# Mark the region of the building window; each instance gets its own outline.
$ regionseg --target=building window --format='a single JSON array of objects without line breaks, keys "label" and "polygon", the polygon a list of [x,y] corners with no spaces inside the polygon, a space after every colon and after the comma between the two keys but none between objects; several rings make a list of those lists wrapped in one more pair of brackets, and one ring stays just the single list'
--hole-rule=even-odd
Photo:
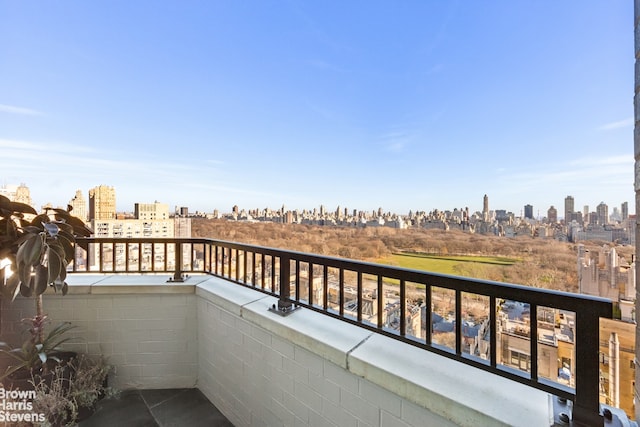
[{"label": "building window", "polygon": [[609,359],[608,355],[602,352],[600,352],[599,355],[599,360],[600,364],[607,365],[609,364]]},{"label": "building window", "polygon": [[526,354],[511,350],[511,365],[515,366],[524,371],[530,371],[530,356]]}]

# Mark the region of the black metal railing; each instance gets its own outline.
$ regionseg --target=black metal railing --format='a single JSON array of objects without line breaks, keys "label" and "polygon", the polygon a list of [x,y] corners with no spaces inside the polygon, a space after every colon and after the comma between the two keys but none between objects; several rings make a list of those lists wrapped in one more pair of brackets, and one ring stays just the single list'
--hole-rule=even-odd
[{"label": "black metal railing", "polygon": [[184,281],[186,274],[199,273],[212,275],[278,297],[278,304],[272,308],[283,315],[298,307],[304,307],[359,326],[492,373],[533,387],[573,402],[573,420],[588,425],[602,422],[599,399],[599,318],[612,318],[613,306],[609,299],[489,281],[438,274],[365,262],[210,239],[78,238],[76,262],[72,266],[72,272],[172,274],[169,281]]}]

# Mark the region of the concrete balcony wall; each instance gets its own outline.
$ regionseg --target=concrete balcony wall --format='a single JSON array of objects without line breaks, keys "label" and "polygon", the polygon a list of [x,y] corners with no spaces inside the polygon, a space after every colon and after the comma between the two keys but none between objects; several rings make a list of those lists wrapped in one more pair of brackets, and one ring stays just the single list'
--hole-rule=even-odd
[{"label": "concrete balcony wall", "polygon": [[[48,291],[43,298],[44,310],[51,320],[50,327],[66,321],[72,322],[77,328],[68,333],[75,338],[71,342],[64,345],[65,349],[86,353],[95,356],[101,355],[115,368],[109,379],[110,385],[119,389],[138,388],[173,388],[194,387],[197,382],[197,320],[195,308],[194,284],[163,286],[168,277],[152,276],[132,276],[74,275],[67,280],[70,284],[69,294],[62,296]],[[19,319],[35,316],[35,299],[19,297],[12,304],[2,300],[1,340],[19,346],[22,341],[21,333],[25,330]],[[4,366],[0,360],[0,370],[4,371]]]},{"label": "concrete balcony wall", "polygon": [[326,316],[304,308],[285,318],[269,311],[276,299],[219,279],[212,279],[197,285],[199,330],[199,364],[198,387],[236,426],[432,426],[548,426],[554,424],[551,397],[542,392]]},{"label": "concrete balcony wall", "polygon": [[[539,391],[306,309],[299,310],[285,318],[268,310],[276,298],[209,276],[193,276],[183,284],[168,284],[163,276],[94,276],[74,275],[68,279],[72,289],[67,297],[46,294],[44,305],[53,322],[70,321],[79,327],[74,334],[80,340],[67,347],[94,355],[103,355],[116,367],[110,383],[119,389],[197,387],[237,426],[426,426],[494,426],[498,425],[547,426],[552,424],[553,414],[549,395]],[[34,314],[33,300],[18,299],[13,305],[2,302],[1,339],[19,343],[20,319]]]}]

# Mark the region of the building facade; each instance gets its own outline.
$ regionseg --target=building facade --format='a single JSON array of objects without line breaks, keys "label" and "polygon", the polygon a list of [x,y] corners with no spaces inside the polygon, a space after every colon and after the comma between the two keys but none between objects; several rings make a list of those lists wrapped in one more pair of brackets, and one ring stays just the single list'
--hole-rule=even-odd
[{"label": "building facade", "polygon": [[571,216],[574,211],[574,200],[573,196],[567,196],[564,201],[564,220],[565,224],[567,224],[571,222]]},{"label": "building facade", "polygon": [[88,215],[87,202],[83,195],[81,190],[77,190],[75,195],[69,202],[69,204],[72,208],[72,215],[80,219],[85,222],[89,220]]},{"label": "building facade", "polygon": [[105,185],[101,185],[90,190],[89,191],[89,220],[115,220],[116,216],[116,199],[114,187],[110,187]]}]

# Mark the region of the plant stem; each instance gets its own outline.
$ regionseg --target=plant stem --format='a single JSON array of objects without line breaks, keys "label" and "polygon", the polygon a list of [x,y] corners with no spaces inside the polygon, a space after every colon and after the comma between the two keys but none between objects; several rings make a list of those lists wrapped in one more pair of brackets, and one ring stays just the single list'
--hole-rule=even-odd
[{"label": "plant stem", "polygon": [[[36,300],[36,314],[38,318],[42,318],[43,314],[42,293],[35,298]],[[38,342],[41,343],[44,341],[44,328],[40,328],[38,332]]]}]

